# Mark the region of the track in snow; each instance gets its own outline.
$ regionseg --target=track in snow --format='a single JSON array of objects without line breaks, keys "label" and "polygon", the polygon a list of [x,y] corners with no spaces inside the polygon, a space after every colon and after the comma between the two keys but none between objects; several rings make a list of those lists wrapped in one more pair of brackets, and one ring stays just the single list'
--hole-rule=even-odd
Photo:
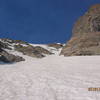
[{"label": "track in snow", "polygon": [[49,56],[42,59],[35,59],[30,57],[26,57],[27,60],[24,62],[20,62],[20,63],[5,65],[7,64],[1,65],[0,66],[0,100],[100,100],[100,92],[90,92],[88,91],[88,87],[100,87],[100,56],[96,56],[72,57],[68,57],[58,56],[52,55],[54,56]]}]

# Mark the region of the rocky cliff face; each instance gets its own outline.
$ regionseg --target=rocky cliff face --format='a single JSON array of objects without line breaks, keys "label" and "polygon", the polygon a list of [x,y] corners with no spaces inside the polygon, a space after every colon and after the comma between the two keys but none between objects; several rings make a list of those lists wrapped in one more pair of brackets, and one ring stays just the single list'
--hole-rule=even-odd
[{"label": "rocky cliff face", "polygon": [[96,4],[96,5],[91,6],[87,12],[77,20],[74,26],[72,31],[73,33],[71,40],[67,43],[63,49],[62,48],[61,54],[66,56],[79,55],[100,55],[100,4]]},{"label": "rocky cliff face", "polygon": [[91,6],[87,12],[76,21],[78,22],[76,22],[72,31],[74,36],[84,35],[86,33],[95,32],[99,32],[100,30],[100,4],[95,5]]}]

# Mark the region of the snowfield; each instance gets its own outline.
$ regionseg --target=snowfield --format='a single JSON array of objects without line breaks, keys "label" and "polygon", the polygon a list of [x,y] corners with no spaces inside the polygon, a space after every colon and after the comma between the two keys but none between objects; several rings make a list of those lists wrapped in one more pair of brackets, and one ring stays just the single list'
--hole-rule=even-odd
[{"label": "snowfield", "polygon": [[0,100],[100,100],[100,92],[87,91],[89,87],[100,87],[100,56],[91,56],[71,57],[66,57],[54,55],[50,55],[52,56],[48,56],[42,59],[38,59],[25,56],[26,60],[27,61],[13,64],[0,64]]}]

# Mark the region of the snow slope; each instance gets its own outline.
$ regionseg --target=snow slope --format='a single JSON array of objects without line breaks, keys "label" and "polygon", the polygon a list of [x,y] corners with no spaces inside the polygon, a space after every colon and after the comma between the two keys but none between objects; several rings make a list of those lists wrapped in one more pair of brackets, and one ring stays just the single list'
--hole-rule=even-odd
[{"label": "snow slope", "polygon": [[100,100],[100,92],[92,92],[94,91],[89,92],[88,89],[90,87],[100,87],[100,56],[91,56],[71,57],[66,57],[54,55],[52,55],[42,59],[30,58],[32,57],[24,56],[27,59],[25,60],[27,61],[13,64],[1,64],[0,67],[0,100]]}]

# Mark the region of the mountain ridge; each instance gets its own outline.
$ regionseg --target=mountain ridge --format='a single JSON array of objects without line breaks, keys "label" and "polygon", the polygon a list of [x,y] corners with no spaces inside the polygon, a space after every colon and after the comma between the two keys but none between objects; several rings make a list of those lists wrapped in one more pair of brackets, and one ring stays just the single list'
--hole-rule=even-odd
[{"label": "mountain ridge", "polygon": [[[16,62],[25,61],[25,59],[18,54],[18,53],[22,53],[20,54],[24,55],[37,58],[41,58],[51,55],[59,54],[60,50],[63,46],[64,45],[59,43],[45,44],[46,45],[40,44],[33,44],[29,43],[19,40],[15,40],[4,38],[2,39],[0,39],[0,50],[1,48],[0,56],[1,54],[0,60],[4,62],[11,62],[9,63]],[[15,55],[16,53],[14,55],[14,52],[19,52],[16,54],[18,55]]]}]

